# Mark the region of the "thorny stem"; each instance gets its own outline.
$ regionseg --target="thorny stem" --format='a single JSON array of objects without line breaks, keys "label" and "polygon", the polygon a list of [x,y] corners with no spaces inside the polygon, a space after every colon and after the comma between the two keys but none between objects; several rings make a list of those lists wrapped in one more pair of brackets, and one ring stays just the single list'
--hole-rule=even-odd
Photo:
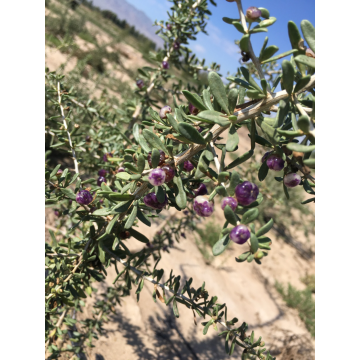
[{"label": "thorny stem", "polygon": [[[249,42],[249,53],[250,57],[258,72],[260,79],[265,79],[265,76],[260,63],[253,50],[250,39]],[[236,0],[237,5],[240,17],[240,21],[246,33],[248,30],[245,16],[243,10],[241,0]]]},{"label": "thorny stem", "polygon": [[[130,270],[145,280],[166,290],[170,292],[177,297],[182,299],[192,304],[193,308],[196,308],[202,311],[209,316],[210,316],[204,308],[194,302],[194,300],[187,297],[180,293],[181,292],[176,293],[170,288],[167,286],[154,280],[154,279],[148,276],[143,275],[143,272],[135,268],[130,265],[125,261],[118,257],[105,247],[104,248],[105,252],[106,252],[115,259],[120,262],[128,269]],[[227,326],[225,322],[218,320],[214,321],[220,324],[228,330],[231,331],[232,329]],[[247,345],[244,343],[241,344],[247,349]],[[240,338],[241,337],[237,334],[233,334],[236,336]]]},{"label": "thorny stem", "polygon": [[64,127],[68,137],[69,145],[71,149],[76,173],[79,173],[77,160],[75,150],[73,147],[71,138],[68,128],[65,116],[63,107],[61,103],[61,97],[60,82],[58,82],[57,86],[58,96],[58,100],[60,108],[62,118]]}]

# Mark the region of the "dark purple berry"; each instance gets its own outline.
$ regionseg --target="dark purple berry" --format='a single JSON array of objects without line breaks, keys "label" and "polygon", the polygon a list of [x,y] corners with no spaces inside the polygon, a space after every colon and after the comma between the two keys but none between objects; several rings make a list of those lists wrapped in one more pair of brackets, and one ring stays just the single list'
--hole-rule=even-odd
[{"label": "dark purple berry", "polygon": [[202,217],[210,217],[214,210],[214,205],[213,201],[209,201],[207,196],[198,196],[194,199],[193,208],[197,215],[201,216]]},{"label": "dark purple berry", "polygon": [[165,69],[169,69],[169,63],[167,61],[163,61],[162,64],[162,68]]},{"label": "dark purple berry", "polygon": [[227,204],[234,212],[237,207],[238,204],[236,200],[232,197],[225,197],[222,199],[221,206],[222,210],[224,210],[226,206]]},{"label": "dark purple berry", "polygon": [[200,133],[204,130],[202,127],[199,127],[198,130],[199,134]]},{"label": "dark purple berry", "polygon": [[175,175],[175,171],[172,167],[168,165],[164,165],[161,169],[165,172],[165,183],[171,182]]},{"label": "dark purple berry", "polygon": [[136,82],[136,86],[137,85],[139,89],[143,89],[142,88],[144,85],[144,83],[142,79],[138,79]]},{"label": "dark purple berry", "polygon": [[87,205],[93,201],[93,198],[91,194],[88,190],[81,190],[77,193],[76,198],[76,202],[80,204],[81,205]]},{"label": "dark purple berry", "polygon": [[109,152],[109,153],[103,155],[103,160],[104,162],[108,162],[108,157],[113,157],[113,154]]},{"label": "dark purple berry", "polygon": [[263,155],[263,156],[261,160],[261,161],[263,164],[265,160],[266,162],[266,160],[270,155],[271,153],[272,155],[273,151],[269,151],[267,152]]},{"label": "dark purple berry", "polygon": [[186,210],[182,212],[185,214],[183,215],[188,215],[190,213],[188,212],[190,211]]},{"label": "dark purple berry", "polygon": [[100,177],[97,179],[97,185],[100,186],[102,185],[100,184],[104,182],[105,184],[106,182],[106,178],[102,176],[98,176]]},{"label": "dark purple berry", "polygon": [[119,169],[117,171],[118,173],[126,171],[125,170],[125,168],[123,167],[119,167]]},{"label": "dark purple berry", "polygon": [[188,106],[190,114],[194,114],[193,115],[197,114],[199,110],[192,104],[190,102]]},{"label": "dark purple berry", "polygon": [[186,239],[186,237],[185,233],[181,233],[180,235],[184,238]]},{"label": "dark purple berry", "polygon": [[151,171],[149,175],[148,180],[153,186],[161,186],[165,181],[166,176],[165,171],[161,168],[156,168]]},{"label": "dark purple berry", "polygon": [[199,196],[208,194],[208,192],[206,187],[202,182],[199,187],[194,191],[195,195],[195,196]]},{"label": "dark purple berry", "polygon": [[165,201],[162,203],[160,203],[157,199],[156,194],[154,192],[147,194],[144,198],[144,202],[146,206],[151,207],[151,208],[160,210],[164,208],[167,204],[167,198],[165,195]]},{"label": "dark purple berry", "polygon": [[102,199],[100,199],[99,202],[101,204],[105,201]]},{"label": "dark purple berry", "polygon": [[166,251],[167,250],[167,246],[163,246],[162,249],[164,251]]},{"label": "dark purple berry", "polygon": [[89,135],[87,136],[86,136],[85,140],[86,142],[90,142],[91,141],[91,137]]},{"label": "dark purple berry", "polygon": [[54,215],[58,217],[60,216],[60,214],[58,210],[54,210]]},{"label": "dark purple berry", "polygon": [[153,248],[153,244],[151,242],[147,242],[149,243],[146,243],[146,246],[150,248]]},{"label": "dark purple berry", "polygon": [[96,208],[98,207],[94,206],[90,208],[90,213],[92,213],[96,210],[98,209]]},{"label": "dark purple berry", "polygon": [[281,157],[275,154],[273,154],[268,157],[266,161],[267,165],[271,170],[278,171],[282,170],[284,168],[285,162]]},{"label": "dark purple berry", "polygon": [[258,188],[255,184],[248,181],[246,181],[236,186],[235,191],[235,195],[237,200],[239,204],[245,206],[249,205],[256,200],[259,193],[259,189]]},{"label": "dark purple berry", "polygon": [[248,20],[254,20],[258,19],[261,15],[261,10],[254,6],[250,6],[246,11],[246,16]]},{"label": "dark purple berry", "polygon": [[[159,164],[157,165],[162,166],[160,165],[164,164],[165,160],[165,155],[164,151],[160,150],[159,151],[160,155]],[[148,154],[147,159],[150,167],[152,167],[152,163],[151,158],[152,154],[151,150]]]},{"label": "dark purple berry", "polygon": [[295,187],[300,184],[301,180],[301,176],[295,173],[290,173],[284,176],[284,182],[285,186],[291,188]]},{"label": "dark purple berry", "polygon": [[104,169],[100,169],[98,172],[98,175],[102,177],[105,177],[107,173],[108,172]]},{"label": "dark purple berry", "polygon": [[185,171],[189,172],[193,170],[194,169],[194,165],[189,161],[187,159],[184,163],[184,167],[183,167]]},{"label": "dark purple berry", "polygon": [[173,43],[173,47],[176,51],[177,50],[180,48],[180,43],[176,41]]},{"label": "dark purple berry", "polygon": [[171,107],[169,105],[165,105],[167,106],[162,107],[159,112],[159,115],[161,119],[165,119],[167,118],[166,114],[169,113],[173,112],[172,111]]},{"label": "dark purple berry", "polygon": [[248,228],[244,225],[238,225],[232,229],[229,236],[232,241],[238,244],[244,244],[250,237],[250,232]]},{"label": "dark purple berry", "polygon": [[167,24],[166,26],[167,30],[171,31],[172,27],[172,25],[171,24]]},{"label": "dark purple berry", "polygon": [[60,177],[62,175],[63,171],[62,169],[58,169],[56,175],[58,177]]}]

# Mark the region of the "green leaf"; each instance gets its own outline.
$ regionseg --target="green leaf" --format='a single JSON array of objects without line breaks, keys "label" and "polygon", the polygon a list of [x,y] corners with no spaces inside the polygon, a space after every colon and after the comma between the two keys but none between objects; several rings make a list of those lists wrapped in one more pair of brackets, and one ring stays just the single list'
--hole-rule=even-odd
[{"label": "green leaf", "polygon": [[165,153],[169,155],[166,147],[159,138],[158,136],[149,130],[148,129],[144,129],[142,133],[145,139],[152,147],[153,148],[155,148],[163,150]]},{"label": "green leaf", "polygon": [[217,256],[224,252],[224,251],[228,246],[230,244],[229,235],[227,234],[221,238],[213,245],[212,252],[214,256]]},{"label": "green leaf", "polygon": [[261,11],[261,17],[266,18],[264,19],[269,19],[270,15],[269,11],[266,8],[260,7],[257,9]]},{"label": "green leaf", "polygon": [[283,190],[285,195],[288,200],[290,199],[289,194],[287,188],[283,182]]},{"label": "green leaf", "polygon": [[248,257],[251,254],[250,251],[246,251],[248,252],[245,252],[242,254],[237,258],[234,259],[238,262],[244,262]]},{"label": "green leaf", "polygon": [[300,203],[302,204],[306,204],[311,202],[315,202],[315,196],[314,198],[308,199]]},{"label": "green leaf", "polygon": [[151,223],[146,215],[141,211],[139,207],[138,206],[137,215],[138,219],[143,223],[148,226],[150,227],[151,225]]},{"label": "green leaf", "polygon": [[174,177],[173,181],[176,186],[176,195],[175,200],[177,205],[182,209],[186,208],[186,205],[187,203],[185,190],[184,190],[181,177],[179,175]]},{"label": "green leaf", "polygon": [[214,110],[212,105],[211,100],[210,93],[208,89],[204,89],[203,92],[203,100],[208,110]]},{"label": "green leaf", "polygon": [[179,318],[179,312],[178,310],[176,298],[174,298],[173,305],[173,310],[175,317]]},{"label": "green leaf", "polygon": [[257,251],[259,247],[258,239],[256,235],[252,233],[251,232],[250,242],[251,246],[250,244],[250,249],[253,255]]},{"label": "green leaf", "polygon": [[246,93],[247,96],[251,99],[262,99],[266,97],[266,95],[264,95],[262,91],[260,92],[257,90],[248,90]]},{"label": "green leaf", "polygon": [[[246,33],[242,24],[238,21],[233,21],[232,23],[237,30],[243,34],[247,34]],[[223,19],[225,22],[224,18]]]},{"label": "green leaf", "polygon": [[60,188],[60,191],[65,195],[71,199],[74,200],[76,200],[76,196],[71,189],[67,188],[68,189]]},{"label": "green leaf", "polygon": [[121,172],[116,174],[116,178],[118,178],[124,180],[129,180],[131,175],[129,173],[125,172]]},{"label": "green leaf", "polygon": [[130,194],[123,194],[115,193],[116,192],[107,195],[111,200],[116,201],[126,201],[134,199],[134,196]]},{"label": "green leaf", "polygon": [[235,151],[238,145],[239,141],[239,137],[237,133],[235,125],[231,124],[230,129],[229,127],[228,139],[226,143],[226,150],[227,152],[231,152]]},{"label": "green leaf", "polygon": [[248,34],[245,35],[244,34],[240,41],[240,49],[245,52],[248,53],[249,51],[250,35]]},{"label": "green leaf", "polygon": [[250,30],[249,34],[252,34],[264,32],[268,32],[268,29],[263,27],[259,27],[259,25]]},{"label": "green leaf", "polygon": [[275,17],[271,17],[268,19],[266,19],[260,22],[257,26],[262,27],[268,27],[275,23],[277,19]]},{"label": "green leaf", "polygon": [[274,57],[272,57],[266,60],[261,61],[261,64],[263,64],[274,61],[278,60],[287,56],[294,53],[297,53],[298,51],[297,49],[293,49],[278,55]]},{"label": "green leaf", "polygon": [[196,116],[200,118],[200,119],[204,119],[210,121],[210,122],[219,124],[221,126],[226,126],[230,124],[230,122],[225,115],[219,112],[210,110],[206,110],[201,112]]},{"label": "green leaf", "polygon": [[234,76],[230,76],[226,78],[228,80],[234,82],[242,87],[247,89],[250,90],[254,90],[253,86],[252,86],[247,82],[242,79],[233,77]]},{"label": "green leaf", "polygon": [[302,20],[301,23],[301,29],[305,39],[311,50],[315,53],[315,29],[313,25],[307,20]]},{"label": "green leaf", "polygon": [[92,215],[97,216],[106,216],[110,214],[111,213],[111,209],[103,208],[101,209],[95,210],[92,214]]},{"label": "green leaf", "polygon": [[230,169],[234,168],[234,167],[239,165],[251,158],[254,152],[253,150],[249,150],[249,151],[245,153],[241,156],[229,164],[224,170],[226,171]]},{"label": "green leaf", "polygon": [[296,93],[298,92],[304,87],[308,84],[311,78],[311,75],[307,75],[299,79],[295,86],[294,91],[294,93]]},{"label": "green leaf", "polygon": [[302,64],[306,65],[315,69],[315,59],[311,57],[309,57],[305,55],[297,55],[294,60]]},{"label": "green leaf", "polygon": [[190,92],[186,90],[183,90],[182,92],[188,101],[198,109],[201,110],[207,110],[207,108],[204,104],[201,98],[196,94]]},{"label": "green leaf", "polygon": [[145,152],[146,153],[150,152],[151,150],[151,148],[150,148],[145,140],[144,136],[141,133],[139,136],[139,143],[141,147]]},{"label": "green leaf", "polygon": [[99,254],[98,254],[100,262],[104,264],[105,263],[106,255],[104,248],[104,245],[102,240],[101,239],[98,243],[98,248]]},{"label": "green leaf", "polygon": [[256,232],[256,236],[258,237],[263,235],[267,233],[272,227],[274,223],[273,219],[270,219],[267,223]]},{"label": "green leaf", "polygon": [[265,79],[261,79],[261,84],[263,91],[264,95],[267,96],[267,89],[268,85],[266,80]]},{"label": "green leaf", "polygon": [[229,205],[226,205],[224,209],[224,215],[227,221],[231,224],[235,226],[236,226],[238,220],[236,215],[232,209],[231,209]]},{"label": "green leaf", "polygon": [[244,214],[242,218],[241,223],[245,225],[252,222],[257,218],[259,214],[259,210],[257,208],[253,208],[248,210],[244,213]]},{"label": "green leaf", "polygon": [[[178,123],[178,122],[171,114],[167,114],[167,119],[168,119],[170,124],[174,129],[175,131],[179,132]],[[175,109],[176,116],[178,120],[181,120],[183,120],[182,119],[181,115],[179,116],[178,114],[182,114],[180,112],[180,110],[179,109]],[[180,119],[178,118],[180,117]]]},{"label": "green leaf", "polygon": [[110,234],[112,230],[112,229],[120,215],[121,214],[118,214],[113,217],[113,218],[109,223],[106,228],[105,234]]},{"label": "green leaf", "polygon": [[229,186],[227,190],[230,195],[233,196],[235,191],[235,187],[240,183],[241,179],[241,178],[238,172],[234,171],[231,175],[230,182]]},{"label": "green leaf", "polygon": [[291,95],[293,88],[294,77],[295,73],[294,68],[291,63],[291,62],[287,60],[283,60],[282,64],[282,68],[283,74],[282,81],[284,89],[286,90],[289,95]]},{"label": "green leaf", "polygon": [[[288,24],[288,33],[292,48],[298,50],[298,55],[305,55],[305,50],[300,49],[300,45],[302,41],[302,38],[299,30],[297,26],[293,21],[289,21]],[[306,74],[306,68],[303,64],[299,63],[295,60],[296,63],[302,75],[305,76]]]},{"label": "green leaf", "polygon": [[50,176],[50,178],[56,175],[57,172],[61,166],[61,164],[58,164],[53,170],[50,174],[49,178]]},{"label": "green leaf", "polygon": [[152,149],[151,158],[152,168],[156,169],[160,161],[160,153],[158,149],[154,148]]},{"label": "green leaf", "polygon": [[259,60],[261,62],[270,58],[280,49],[277,46],[273,45],[271,45],[265,49],[260,53]]},{"label": "green leaf", "polygon": [[240,68],[240,69],[245,79],[253,88],[257,90],[261,93],[262,93],[262,89],[256,82],[250,74],[247,68],[243,67]]},{"label": "green leaf", "polygon": [[234,19],[226,17],[223,17],[222,20],[228,24],[233,24],[234,21],[238,21],[238,19]]},{"label": "green leaf", "polygon": [[208,76],[208,78],[210,89],[216,100],[224,111],[228,114],[229,114],[228,104],[228,100],[226,94],[224,85],[219,75],[215,72],[210,72]]},{"label": "green leaf", "polygon": [[135,229],[131,228],[128,230],[132,236],[141,242],[146,243],[150,242],[149,241],[144,235],[136,231]]},{"label": "green leaf", "polygon": [[308,133],[310,130],[310,121],[308,116],[306,115],[302,115],[300,116],[299,117],[297,123],[298,128],[304,132],[304,133]]},{"label": "green leaf", "polygon": [[279,105],[279,109],[277,113],[276,120],[273,125],[274,128],[280,128],[283,124],[289,111],[289,102],[284,100],[280,100]]},{"label": "green leaf", "polygon": [[193,143],[204,145],[207,144],[205,140],[193,125],[183,122],[182,122],[178,124],[180,134]]},{"label": "green leaf", "polygon": [[136,218],[137,214],[137,207],[138,206],[134,205],[132,210],[129,216],[128,217],[124,227],[126,229],[130,229],[132,226]]},{"label": "green leaf", "polygon": [[300,152],[305,152],[303,153],[309,152],[313,152],[311,151],[315,150],[315,145],[308,145],[310,146],[303,145],[296,143],[291,142],[285,146],[290,150]]},{"label": "green leaf", "polygon": [[210,325],[213,324],[214,320],[212,318],[204,327],[203,331],[203,335],[206,335],[208,331]]},{"label": "green leaf", "polygon": [[263,181],[266,177],[268,173],[269,169],[267,164],[265,160],[260,167],[258,174],[258,177],[259,181]]},{"label": "green leaf", "polygon": [[233,113],[236,106],[239,93],[238,89],[237,88],[233,88],[229,91],[228,95],[229,109],[230,113]]},{"label": "green leaf", "polygon": [[264,42],[260,51],[259,56],[259,61],[261,62],[260,58],[261,59],[263,59],[264,53],[264,49],[265,51],[268,41],[268,37],[265,37]]},{"label": "green leaf", "polygon": [[305,165],[313,169],[315,169],[315,159],[313,158],[309,158],[311,159],[307,159],[303,161]]},{"label": "green leaf", "polygon": [[157,200],[161,203],[163,203],[165,200],[165,192],[162,186],[158,186],[154,188],[156,189],[155,191]]}]

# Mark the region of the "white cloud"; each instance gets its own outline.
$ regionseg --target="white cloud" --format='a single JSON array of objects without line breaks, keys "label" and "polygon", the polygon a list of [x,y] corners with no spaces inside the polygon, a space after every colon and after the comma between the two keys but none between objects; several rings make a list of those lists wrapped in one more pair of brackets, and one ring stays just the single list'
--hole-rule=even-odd
[{"label": "white cloud", "polygon": [[196,53],[205,53],[206,51],[206,50],[202,45],[198,44],[195,44],[191,46],[193,47],[193,48]]}]

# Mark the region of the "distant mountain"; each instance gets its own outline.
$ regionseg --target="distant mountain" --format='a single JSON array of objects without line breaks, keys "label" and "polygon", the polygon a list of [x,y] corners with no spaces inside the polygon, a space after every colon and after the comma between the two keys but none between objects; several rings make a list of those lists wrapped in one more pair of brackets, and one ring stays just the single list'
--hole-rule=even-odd
[{"label": "distant mountain", "polygon": [[109,10],[117,14],[118,18],[122,20],[126,20],[128,24],[133,25],[136,29],[136,30],[145,35],[150,39],[156,43],[158,47],[162,47],[164,41],[154,33],[158,28],[153,26],[153,23],[147,15],[142,11],[136,8],[125,0],[93,0],[93,5],[100,7],[103,10]]}]

